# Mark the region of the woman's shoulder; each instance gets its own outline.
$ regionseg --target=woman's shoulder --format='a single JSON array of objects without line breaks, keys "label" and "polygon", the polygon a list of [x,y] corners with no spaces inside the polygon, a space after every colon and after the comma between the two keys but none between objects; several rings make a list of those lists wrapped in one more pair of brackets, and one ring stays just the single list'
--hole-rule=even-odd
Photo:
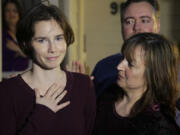
[{"label": "woman's shoulder", "polygon": [[11,87],[13,85],[11,84],[16,84],[18,82],[20,75],[18,75],[7,79],[3,79],[0,83],[1,88],[3,86],[7,86]]},{"label": "woman's shoulder", "polygon": [[5,101],[4,100],[6,101],[7,99],[11,100],[14,96],[18,96],[19,92],[17,92],[17,90],[21,90],[22,88],[19,87],[19,77],[21,76],[17,76],[15,77],[14,77],[4,80],[0,83],[0,97],[1,101]]},{"label": "woman's shoulder", "polygon": [[87,83],[91,82],[91,80],[89,76],[85,74],[73,72],[65,71],[67,76],[67,79],[78,82],[81,82],[82,85],[84,81],[84,83],[85,83],[89,82]]},{"label": "woman's shoulder", "polygon": [[77,93],[77,90],[81,93],[86,95],[93,92],[95,94],[94,86],[93,83],[88,75],[86,75],[79,73],[70,72],[66,71],[67,81],[67,86],[74,90],[76,90]]},{"label": "woman's shoulder", "polygon": [[74,77],[83,78],[89,78],[89,76],[85,74],[74,72],[64,71],[67,72],[65,73]]},{"label": "woman's shoulder", "polygon": [[1,81],[3,82],[0,82],[0,91],[3,92],[3,91],[8,92],[10,90],[19,89],[19,86],[23,84],[23,81],[20,75],[18,75],[14,77],[7,79]]}]

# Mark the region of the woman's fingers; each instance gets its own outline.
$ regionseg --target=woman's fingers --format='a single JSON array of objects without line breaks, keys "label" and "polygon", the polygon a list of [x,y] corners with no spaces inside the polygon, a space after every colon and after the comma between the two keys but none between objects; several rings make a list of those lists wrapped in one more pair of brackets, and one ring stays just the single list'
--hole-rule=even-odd
[{"label": "woman's fingers", "polygon": [[63,91],[63,89],[64,88],[60,87],[59,88],[55,90],[53,94],[52,95],[51,94],[52,98],[56,99]]},{"label": "woman's fingers", "polygon": [[63,103],[58,105],[56,109],[56,112],[64,108],[70,104],[70,101],[67,101]]},{"label": "woman's fingers", "polygon": [[37,88],[33,89],[35,90],[36,102],[37,104],[41,104],[44,105],[49,108],[54,112],[56,112],[62,109],[68,105],[69,105],[70,102],[68,101],[61,104],[58,103],[64,98],[67,93],[67,90],[64,90],[63,92],[63,88],[59,87],[58,90],[56,87],[58,86],[55,84],[53,84],[47,91],[45,95],[42,97],[40,96],[40,92]]},{"label": "woman's fingers", "polygon": [[53,95],[55,91],[57,91],[56,87],[57,87],[56,83],[55,83],[51,85],[47,91],[45,95],[46,96],[50,97],[51,96]]},{"label": "woman's fingers", "polygon": [[64,108],[70,104],[70,101],[67,101],[63,103],[59,104],[58,104],[64,97],[67,93],[67,90],[63,91],[60,95],[59,93],[58,97],[55,98],[56,108],[56,112]]},{"label": "woman's fingers", "polygon": [[66,89],[65,91],[64,91],[60,94],[59,94],[55,97],[54,98],[57,105],[64,97],[67,93]]}]

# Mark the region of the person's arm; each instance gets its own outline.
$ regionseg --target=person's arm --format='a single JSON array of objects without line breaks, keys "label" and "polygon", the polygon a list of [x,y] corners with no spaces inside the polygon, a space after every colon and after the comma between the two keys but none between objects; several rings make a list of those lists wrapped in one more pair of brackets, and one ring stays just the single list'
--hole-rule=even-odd
[{"label": "person's arm", "polygon": [[16,52],[16,57],[20,56],[26,58],[27,57],[21,50],[18,45],[17,45],[11,40],[7,40],[7,45],[6,45],[8,49],[10,49],[12,51]]},{"label": "person's arm", "polygon": [[0,135],[15,135],[16,133],[16,121],[15,112],[13,106],[13,102],[12,97],[10,92],[8,95],[8,90],[4,89],[5,88],[0,87]]}]

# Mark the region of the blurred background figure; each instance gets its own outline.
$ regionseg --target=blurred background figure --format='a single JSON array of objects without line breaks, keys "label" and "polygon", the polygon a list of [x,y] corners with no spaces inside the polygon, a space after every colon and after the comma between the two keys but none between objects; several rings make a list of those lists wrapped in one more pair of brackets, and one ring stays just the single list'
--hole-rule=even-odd
[{"label": "blurred background figure", "polygon": [[17,0],[5,0],[2,6],[2,17],[3,24],[2,22],[3,27],[2,40],[3,40],[2,47],[2,65],[3,75],[3,79],[6,79],[16,74],[24,71],[28,68],[29,64],[29,60],[26,56],[20,49],[17,42],[16,35],[16,25],[21,18],[23,14],[23,10],[22,10],[21,6]]}]

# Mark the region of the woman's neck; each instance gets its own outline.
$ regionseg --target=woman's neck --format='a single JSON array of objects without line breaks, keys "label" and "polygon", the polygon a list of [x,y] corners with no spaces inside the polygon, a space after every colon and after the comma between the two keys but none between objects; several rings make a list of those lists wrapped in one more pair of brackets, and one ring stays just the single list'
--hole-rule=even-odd
[{"label": "woman's neck", "polygon": [[60,68],[61,67],[50,70],[47,70],[43,69],[40,67],[36,65],[33,65],[33,68],[24,74],[22,76],[25,81],[32,89],[37,88],[39,89],[42,95],[44,95],[44,94],[48,88],[54,84],[58,85],[56,86],[59,87],[65,87],[66,83],[66,76],[65,72],[60,69]]},{"label": "woman's neck", "polygon": [[33,79],[37,78],[38,80],[43,82],[43,81],[47,82],[48,81],[54,81],[58,79],[56,78],[60,78],[63,73],[63,72],[60,67],[60,66],[56,68],[48,70],[47,68],[47,70],[42,68],[36,64],[33,64],[33,69],[32,67],[31,74],[32,78],[35,78]]},{"label": "woman's neck", "polygon": [[130,90],[132,91],[128,91],[125,95],[124,93],[124,97],[122,99],[118,99],[115,103],[115,107],[118,114],[122,116],[128,116],[133,106],[142,96],[144,92],[141,91],[143,90]]}]

